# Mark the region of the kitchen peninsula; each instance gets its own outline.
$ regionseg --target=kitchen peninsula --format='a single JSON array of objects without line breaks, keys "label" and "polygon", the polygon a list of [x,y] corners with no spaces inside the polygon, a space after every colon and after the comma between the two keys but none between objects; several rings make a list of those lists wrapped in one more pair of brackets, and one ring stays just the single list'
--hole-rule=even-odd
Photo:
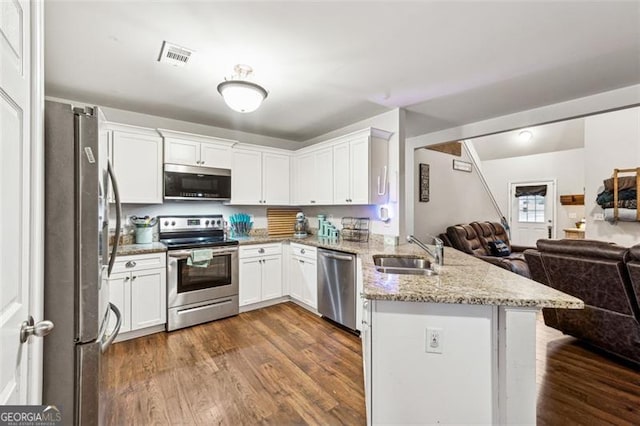
[{"label": "kitchen peninsula", "polygon": [[[373,256],[365,256],[363,263],[365,309],[363,313],[363,350],[368,424],[437,424],[536,424],[536,315],[544,307],[583,309],[582,301],[452,249],[445,247],[445,263],[436,276],[399,275],[378,273],[371,262]],[[406,246],[397,251],[416,253],[415,247]]]},{"label": "kitchen peninsula", "polygon": [[[433,276],[389,274],[378,272],[374,264],[374,255],[427,257],[425,252],[413,245],[387,246],[373,242],[368,243],[334,242],[310,238],[294,241],[308,245],[358,254],[358,284],[365,308],[358,315],[361,319],[368,424],[536,424],[536,315],[543,308],[583,309],[584,303],[578,299],[480,260],[451,248],[445,247],[444,265]],[[266,238],[242,240],[241,245],[291,240]]]}]

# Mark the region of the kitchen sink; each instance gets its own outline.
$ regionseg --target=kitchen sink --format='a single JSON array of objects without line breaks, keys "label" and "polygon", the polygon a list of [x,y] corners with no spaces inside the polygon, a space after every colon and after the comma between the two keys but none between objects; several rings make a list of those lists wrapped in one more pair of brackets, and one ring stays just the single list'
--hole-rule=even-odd
[{"label": "kitchen sink", "polygon": [[430,261],[426,259],[414,256],[397,256],[373,255],[375,268],[379,272],[390,274],[402,274],[419,275],[432,276],[437,274],[431,267]]}]

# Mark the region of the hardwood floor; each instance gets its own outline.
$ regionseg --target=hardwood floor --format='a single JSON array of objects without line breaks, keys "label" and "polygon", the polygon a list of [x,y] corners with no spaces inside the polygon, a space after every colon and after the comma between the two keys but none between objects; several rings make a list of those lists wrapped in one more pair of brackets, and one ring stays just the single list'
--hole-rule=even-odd
[{"label": "hardwood floor", "polygon": [[[227,425],[254,424],[338,424],[357,425],[365,423],[365,414],[360,339],[332,325],[292,303],[285,303],[222,320],[170,333],[161,333],[114,345],[105,358],[103,407],[108,425],[180,424]],[[585,347],[575,340],[545,326],[540,317],[538,324],[538,425],[561,425],[640,424],[640,372],[613,361]]]},{"label": "hardwood floor", "polygon": [[640,425],[640,372],[638,368],[622,362],[616,362],[609,357],[575,339],[545,325],[540,315],[537,327],[537,380],[538,390],[537,425]]},{"label": "hardwood floor", "polygon": [[222,320],[170,333],[160,333],[114,345],[105,358],[104,409],[107,414],[107,424],[117,425],[132,424],[219,424],[232,425],[266,423],[271,424],[365,424],[364,393],[360,339],[332,325],[292,303],[285,303]]}]

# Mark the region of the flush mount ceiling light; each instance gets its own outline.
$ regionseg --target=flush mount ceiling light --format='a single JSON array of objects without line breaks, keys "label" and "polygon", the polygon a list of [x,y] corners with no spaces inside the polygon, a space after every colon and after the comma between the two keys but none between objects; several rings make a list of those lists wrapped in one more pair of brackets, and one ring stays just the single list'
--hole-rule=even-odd
[{"label": "flush mount ceiling light", "polygon": [[533,136],[532,132],[528,130],[524,130],[519,133],[519,139],[524,142],[527,142],[531,140]]},{"label": "flush mount ceiling light", "polygon": [[253,72],[252,68],[247,65],[239,64],[234,67],[234,75],[217,86],[217,90],[223,97],[227,105],[234,110],[243,113],[247,113],[252,112],[259,108],[262,102],[267,96],[267,92],[262,86],[246,80]]}]

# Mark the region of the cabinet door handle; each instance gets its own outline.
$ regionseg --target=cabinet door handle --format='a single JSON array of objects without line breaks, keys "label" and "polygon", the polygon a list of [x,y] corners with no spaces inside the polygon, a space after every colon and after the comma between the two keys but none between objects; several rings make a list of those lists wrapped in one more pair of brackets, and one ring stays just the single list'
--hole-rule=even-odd
[{"label": "cabinet door handle", "polygon": [[134,261],[128,261],[125,265],[125,267],[130,268],[132,268],[136,266],[136,262]]},{"label": "cabinet door handle", "polygon": [[128,276],[124,278],[124,282],[125,282],[129,281],[130,277]]},{"label": "cabinet door handle", "polygon": [[258,251],[258,253],[262,254],[266,251],[262,248],[260,248]]},{"label": "cabinet door handle", "polygon": [[132,279],[132,281],[136,280],[137,276],[133,276]]},{"label": "cabinet door handle", "polygon": [[305,252],[305,249],[301,249],[300,252],[301,254],[305,254],[306,250]]},{"label": "cabinet door handle", "polygon": [[205,164],[205,161],[201,161],[200,164],[203,165]]},{"label": "cabinet door handle", "polygon": [[310,203],[315,203],[315,200],[311,200]]},{"label": "cabinet door handle", "polygon": [[306,263],[302,260],[299,260],[299,263]]}]

